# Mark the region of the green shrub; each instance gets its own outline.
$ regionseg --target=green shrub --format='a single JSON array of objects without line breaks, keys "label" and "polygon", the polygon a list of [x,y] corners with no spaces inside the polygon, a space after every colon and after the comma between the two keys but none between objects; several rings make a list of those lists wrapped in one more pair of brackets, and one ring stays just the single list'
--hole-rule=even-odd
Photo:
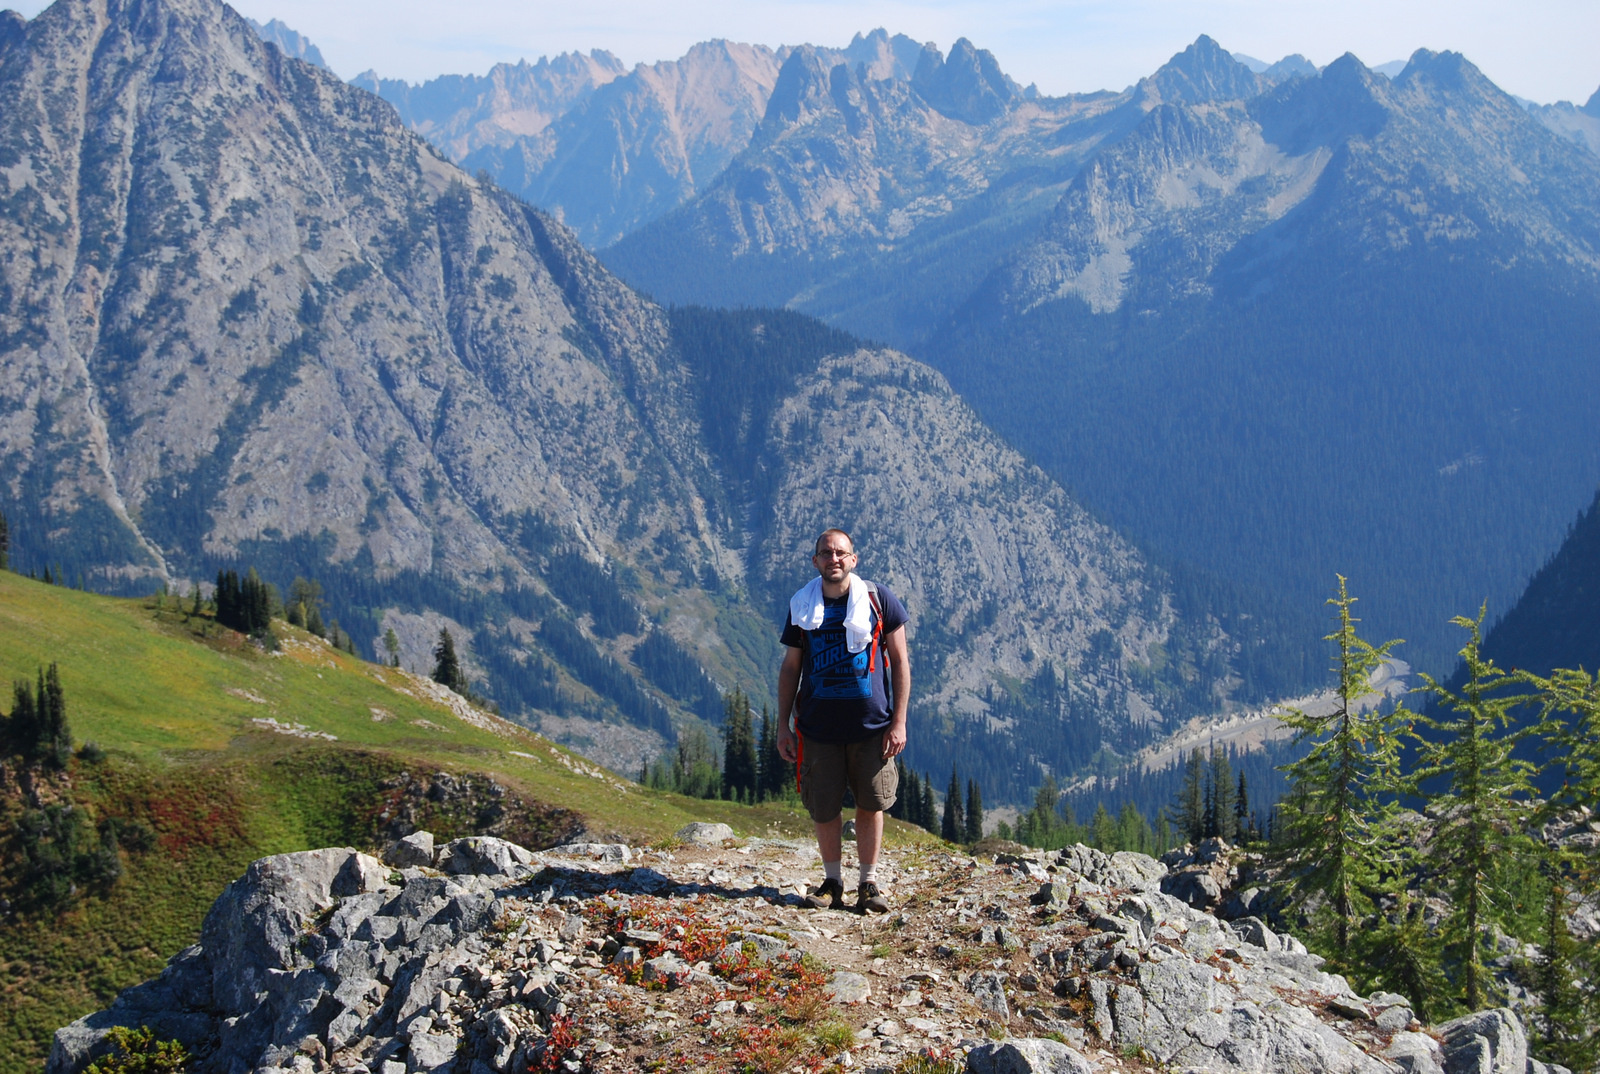
[{"label": "green shrub", "polygon": [[189,1057],[185,1048],[177,1040],[157,1041],[154,1031],[147,1026],[136,1029],[119,1026],[113,1028],[108,1035],[115,1050],[110,1054],[102,1057],[86,1068],[85,1074],[180,1074],[185,1070]]}]

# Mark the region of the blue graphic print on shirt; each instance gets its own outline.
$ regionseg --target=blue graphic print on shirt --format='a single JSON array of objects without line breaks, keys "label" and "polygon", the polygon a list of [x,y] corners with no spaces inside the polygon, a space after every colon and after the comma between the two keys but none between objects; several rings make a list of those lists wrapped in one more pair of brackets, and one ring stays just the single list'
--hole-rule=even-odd
[{"label": "blue graphic print on shirt", "polygon": [[872,648],[870,644],[860,652],[853,654],[848,651],[843,624],[847,608],[847,600],[839,600],[836,605],[825,602],[823,622],[818,630],[811,632],[809,674],[812,687],[811,696],[816,699],[863,699],[872,697],[872,684],[868,669],[872,661]]}]

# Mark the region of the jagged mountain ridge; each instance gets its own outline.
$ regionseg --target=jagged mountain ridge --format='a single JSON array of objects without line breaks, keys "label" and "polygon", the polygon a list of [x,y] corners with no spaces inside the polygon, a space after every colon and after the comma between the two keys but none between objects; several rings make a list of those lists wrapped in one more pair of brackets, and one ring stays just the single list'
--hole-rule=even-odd
[{"label": "jagged mountain ridge", "polygon": [[[1390,80],[1347,56],[1315,74],[1293,73],[1270,85],[1204,37],[1127,93],[1100,100],[1102,131],[1069,122],[1055,145],[1081,131],[1083,149],[1049,177],[1023,170],[891,242],[864,215],[855,229],[814,226],[802,244],[757,246],[727,222],[771,215],[770,188],[799,204],[834,181],[827,170],[790,167],[780,145],[747,152],[729,171],[769,169],[766,186],[711,192],[602,254],[626,279],[677,301],[779,301],[897,344],[940,367],[985,417],[1054,475],[1171,561],[1187,561],[1313,612],[1336,570],[1374,599],[1375,628],[1419,644],[1413,661],[1442,670],[1454,648],[1446,620],[1487,597],[1506,605],[1600,475],[1596,445],[1571,391],[1594,379],[1581,342],[1593,333],[1596,159],[1503,93],[1458,54],[1420,52]],[[811,160],[855,160],[860,151],[844,123],[811,121]],[[1395,524],[1367,512],[1375,482],[1404,509]],[[1368,520],[1348,531],[1321,523],[1327,510]],[[1431,546],[1441,532],[1459,539],[1458,553],[1440,557]],[[1367,458],[1379,443],[1404,445],[1393,458]],[[1371,468],[1368,477],[1340,465],[1341,451]],[[1543,414],[1543,438],[1517,416]]]},{"label": "jagged mountain ridge", "polygon": [[[679,60],[636,65],[630,72],[607,53],[591,53],[592,63],[574,54],[534,64],[532,72],[606,63],[605,69],[564,96],[547,91],[537,95],[536,110],[512,93],[463,93],[485,81],[448,76],[417,86],[367,73],[353,82],[393,102],[407,122],[470,171],[486,170],[498,184],[557,215],[591,247],[605,246],[687,200],[708,185],[746,144],[764,112],[780,66],[792,50],[718,40],[696,44]],[[880,30],[858,35],[844,49],[821,49],[835,61],[858,67],[874,78],[910,78],[922,47],[904,36]],[[508,73],[529,68],[497,65],[487,81],[506,82]]]},{"label": "jagged mountain ridge", "polygon": [[914,336],[913,323],[959,303],[1008,248],[1023,240],[1031,221],[1049,212],[1084,157],[1134,120],[1122,95],[1100,93],[1052,100],[1016,90],[988,54],[962,40],[947,59],[929,49],[910,79],[873,79],[819,51],[797,49],[787,60],[764,119],[747,147],[707,192],[601,253],[609,266],[663,300],[790,306],[839,313],[857,332],[902,343]]},{"label": "jagged mountain ridge", "polygon": [[603,85],[625,75],[627,67],[608,51],[597,49],[586,55],[574,51],[531,63],[497,63],[485,76],[444,76],[416,85],[397,79],[385,79],[372,69],[356,76],[350,83],[382,97],[395,107],[403,121],[456,160],[484,146],[512,144],[517,138],[536,135]]},{"label": "jagged mountain ridge", "polygon": [[684,202],[722,170],[758,122],[777,74],[778,60],[769,49],[718,41],[694,45],[681,60],[642,65],[602,87],[537,134],[472,150],[459,159],[467,170],[486,170],[497,182],[534,204],[549,207],[590,246],[608,244],[670,206]]},{"label": "jagged mountain ridge", "polygon": [[[828,458],[812,458],[792,412],[798,398],[820,398],[835,368],[823,360],[860,345],[831,339],[769,378],[762,343],[790,330],[728,317],[723,367],[699,365],[682,326],[609,275],[558,223],[446,163],[385,104],[263,44],[231,10],[205,0],[63,0],[28,24],[0,58],[0,150],[6,166],[4,361],[13,372],[0,403],[1,496],[19,566],[65,563],[101,587],[205,579],[218,565],[260,563],[280,585],[297,572],[321,577],[363,649],[398,615],[424,638],[443,614],[461,626],[505,709],[633,729],[609,759],[632,768],[680,721],[708,712],[638,653],[645,637],[670,637],[693,675],[765,693],[781,606],[814,529],[833,522],[862,531],[867,564],[912,599],[917,631],[929,630],[919,715],[981,721],[995,669],[1022,661],[1069,670],[1091,645],[1101,663],[1079,694],[1089,724],[1157,726],[1182,696],[1128,676],[1180,634],[1223,664],[1180,686],[1209,699],[1225,677],[1228,640],[1202,621],[1180,622],[1160,573],[980,426],[940,377],[897,355],[858,353],[860,395],[834,398],[855,467],[918,493],[886,521],[882,501],[820,488]],[[723,376],[767,379],[767,409],[750,439],[762,461],[760,480],[734,481],[727,458],[711,448],[704,409]],[[1072,583],[1073,591],[1003,615],[979,609]],[[999,562],[930,553],[943,545],[998,552]],[[880,411],[901,416],[893,452]],[[909,534],[933,543],[910,555]],[[817,490],[810,512],[796,493]]]}]

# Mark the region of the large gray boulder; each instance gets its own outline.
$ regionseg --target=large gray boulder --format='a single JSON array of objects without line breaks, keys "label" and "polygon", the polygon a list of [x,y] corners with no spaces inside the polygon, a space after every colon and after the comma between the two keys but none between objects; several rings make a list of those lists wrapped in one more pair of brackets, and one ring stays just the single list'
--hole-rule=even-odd
[{"label": "large gray boulder", "polygon": [[387,849],[383,861],[397,868],[433,866],[434,862],[435,848],[433,834],[426,831],[418,831],[405,836]]},{"label": "large gray boulder", "polygon": [[701,845],[718,845],[725,840],[734,838],[735,834],[732,828],[724,823],[693,822],[678,830],[675,837],[686,843]]},{"label": "large gray boulder", "polygon": [[1413,1032],[1397,1032],[1382,1054],[1400,1066],[1404,1074],[1445,1074],[1442,1051],[1438,1042],[1425,1033]]},{"label": "large gray boulder", "polygon": [[1168,875],[1160,881],[1160,888],[1162,892],[1177,899],[1194,908],[1204,909],[1215,905],[1221,897],[1222,887],[1207,871],[1184,871]]},{"label": "large gray boulder", "polygon": [[531,852],[516,844],[499,838],[484,836],[470,836],[450,841],[440,848],[437,855],[439,867],[447,873],[497,877],[521,878],[536,871],[535,860]]},{"label": "large gray boulder", "polygon": [[1528,1066],[1527,1036],[1520,1020],[1511,1009],[1499,1008],[1469,1014],[1436,1027],[1436,1034],[1440,1042],[1446,1074],[1526,1074]]},{"label": "large gray boulder", "polygon": [[1054,1040],[1033,1038],[1015,1038],[979,1046],[968,1053],[965,1068],[967,1074],[1093,1074],[1094,1069],[1085,1057],[1066,1045]]}]

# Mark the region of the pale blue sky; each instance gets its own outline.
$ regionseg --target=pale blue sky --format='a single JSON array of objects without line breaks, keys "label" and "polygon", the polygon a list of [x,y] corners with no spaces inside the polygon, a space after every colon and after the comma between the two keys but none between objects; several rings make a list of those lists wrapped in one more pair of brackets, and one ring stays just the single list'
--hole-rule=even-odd
[{"label": "pale blue sky", "polygon": [[[994,52],[1009,74],[1050,94],[1122,87],[1147,74],[1203,32],[1226,47],[1270,62],[1295,51],[1322,65],[1349,50],[1371,66],[1406,57],[1418,47],[1461,51],[1504,89],[1536,101],[1585,100],[1600,86],[1600,0],[997,0],[764,0],[746,3],[705,0],[522,0],[239,0],[238,9],[263,22],[276,16],[311,38],[336,72],[348,78],[368,68],[416,82],[443,73],[483,72],[494,63],[597,47],[608,49],[630,64],[678,57],[695,41],[718,37],[777,46],[786,43],[845,44],[854,32],[881,26],[945,48],[961,35]],[[47,6],[39,0],[24,0],[17,9],[30,16]]]}]

